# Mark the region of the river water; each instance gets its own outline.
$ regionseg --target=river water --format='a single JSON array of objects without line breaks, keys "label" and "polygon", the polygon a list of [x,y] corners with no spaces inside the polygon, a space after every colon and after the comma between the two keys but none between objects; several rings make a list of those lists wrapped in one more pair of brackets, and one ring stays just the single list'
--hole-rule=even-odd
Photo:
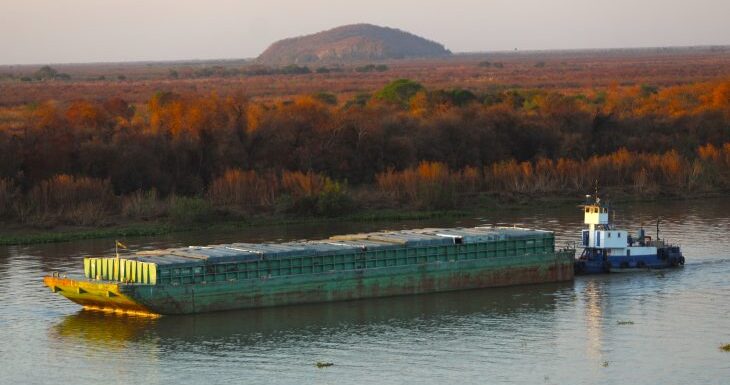
[{"label": "river water", "polygon": [[[618,225],[635,231],[642,221],[654,236],[654,218],[662,217],[661,236],[680,244],[687,259],[686,267],[676,270],[578,278],[573,282],[313,305],[159,318],[111,315],[85,311],[42,286],[42,276],[53,271],[79,273],[84,255],[113,253],[113,240],[97,240],[45,245],[0,248],[0,384],[219,384],[454,384],[730,384],[730,354],[718,348],[730,341],[730,198],[700,201],[626,205],[619,208]],[[468,226],[491,223],[513,223],[555,231],[559,244],[578,240],[583,218],[577,207],[483,213],[466,219],[326,224],[254,228],[225,233],[186,233],[162,237],[126,239],[126,244],[135,249],[241,241],[265,241],[315,238],[350,232],[433,226]],[[330,368],[316,368],[319,361],[334,363]]]}]

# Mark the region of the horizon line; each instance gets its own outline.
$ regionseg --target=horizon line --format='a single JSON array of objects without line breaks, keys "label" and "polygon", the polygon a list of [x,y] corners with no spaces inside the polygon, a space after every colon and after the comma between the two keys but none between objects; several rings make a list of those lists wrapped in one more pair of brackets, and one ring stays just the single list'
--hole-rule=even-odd
[{"label": "horizon line", "polygon": [[[522,50],[518,48],[480,51],[463,51],[451,52],[451,55],[436,58],[422,57],[417,57],[397,59],[382,59],[382,61],[397,61],[427,59],[447,59],[454,56],[471,55],[481,55],[498,53],[502,54],[507,53],[540,53],[563,52],[581,52],[604,51],[639,50],[676,49],[712,49],[717,48],[730,49],[730,43],[724,44],[707,44],[667,46],[646,46],[602,47],[529,49]],[[138,64],[188,63],[186,62],[200,63],[222,61],[254,61],[259,56],[253,57],[201,58],[161,59],[151,59],[112,61],[113,60],[106,61],[102,60],[98,61],[78,62],[73,61],[63,62],[46,62],[26,63],[0,64],[0,67],[27,67],[51,65],[61,66],[80,65]]]}]

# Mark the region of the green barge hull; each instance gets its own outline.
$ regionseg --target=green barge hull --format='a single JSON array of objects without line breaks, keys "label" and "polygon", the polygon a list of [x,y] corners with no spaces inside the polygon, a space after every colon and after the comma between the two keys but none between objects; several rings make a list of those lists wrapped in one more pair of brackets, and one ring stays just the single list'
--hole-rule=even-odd
[{"label": "green barge hull", "polygon": [[182,314],[403,295],[504,286],[566,281],[573,280],[573,250],[556,251],[552,232],[512,228],[483,228],[465,229],[425,229],[337,236],[326,240],[275,244],[235,244],[160,250],[116,258],[86,258],[84,262],[84,277],[67,278],[56,275],[45,277],[44,281],[52,290],[87,308],[111,311],[156,314]]}]

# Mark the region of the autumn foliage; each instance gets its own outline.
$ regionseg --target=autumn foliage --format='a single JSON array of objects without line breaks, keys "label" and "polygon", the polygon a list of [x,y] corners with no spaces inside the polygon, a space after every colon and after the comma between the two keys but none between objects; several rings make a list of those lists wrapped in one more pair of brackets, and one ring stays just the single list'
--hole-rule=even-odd
[{"label": "autumn foliage", "polygon": [[40,182],[28,191],[24,199],[16,201],[13,206],[15,213],[20,221],[38,224],[54,224],[58,223],[76,225],[88,225],[102,222],[106,216],[116,210],[116,198],[113,194],[110,181],[86,177],[77,177],[61,174]]},{"label": "autumn foliage", "polygon": [[235,206],[248,209],[258,209],[272,206],[281,189],[281,182],[277,176],[270,174],[264,175],[260,175],[253,170],[243,171],[239,169],[231,169],[226,171],[223,175],[215,179],[211,184],[208,191],[208,196],[213,203],[223,206]]},{"label": "autumn foliage", "polygon": [[413,81],[400,80],[383,88],[396,99],[362,95],[349,99],[305,95],[271,101],[252,100],[240,95],[157,92],[145,103],[129,103],[118,98],[77,100],[70,102],[49,101],[8,110],[9,121],[0,120],[0,217],[24,222],[83,224],[97,223],[107,216],[121,214],[135,219],[163,216],[177,206],[198,204],[181,198],[200,199],[215,209],[243,214],[277,211],[332,216],[378,202],[377,206],[436,208],[460,207],[479,194],[502,196],[540,194],[577,196],[589,190],[595,181],[618,191],[648,196],[724,190],[730,188],[730,81],[719,81],[667,87],[612,87],[575,94],[544,90],[504,89],[478,93],[462,89],[430,90]]},{"label": "autumn foliage", "polygon": [[[640,195],[675,194],[681,191],[690,192],[710,191],[718,187],[725,189],[730,187],[730,143],[726,143],[721,149],[708,144],[698,149],[699,159],[690,160],[681,156],[675,151],[658,154],[633,153],[623,149],[611,154],[590,157],[585,160],[559,159],[555,161],[543,158],[533,161],[517,162],[513,160],[494,163],[481,169],[470,167],[460,170],[449,170],[444,163],[425,162],[416,167],[397,172],[390,170],[377,175],[377,188],[385,195],[404,202],[413,201],[432,207],[433,202],[447,203],[460,196],[467,196],[471,193],[485,192],[501,195],[525,194],[530,195],[542,195],[571,194],[576,196],[588,190],[595,181],[600,181],[605,188]],[[447,194],[434,201],[434,194]]]}]

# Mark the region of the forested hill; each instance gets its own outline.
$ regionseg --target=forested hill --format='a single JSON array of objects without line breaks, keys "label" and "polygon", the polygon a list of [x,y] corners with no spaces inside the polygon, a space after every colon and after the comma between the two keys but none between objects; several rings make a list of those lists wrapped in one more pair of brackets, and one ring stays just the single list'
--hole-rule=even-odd
[{"label": "forested hill", "polygon": [[281,40],[273,44],[256,59],[261,63],[271,65],[283,65],[322,62],[338,62],[367,61],[388,59],[445,57],[451,55],[450,51],[440,44],[398,29],[383,27],[367,24],[353,24],[339,27],[314,34]]}]

